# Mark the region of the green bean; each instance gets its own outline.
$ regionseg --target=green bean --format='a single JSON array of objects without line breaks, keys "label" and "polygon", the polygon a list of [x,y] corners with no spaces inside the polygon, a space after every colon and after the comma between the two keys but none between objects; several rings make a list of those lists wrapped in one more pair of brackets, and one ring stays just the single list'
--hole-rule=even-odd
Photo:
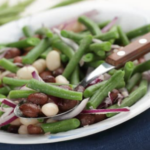
[{"label": "green bean", "polygon": [[138,73],[140,73],[150,70],[150,60],[147,61],[138,65],[134,68],[133,74],[140,72]]},{"label": "green bean", "polygon": [[108,82],[107,81],[103,81],[103,82],[98,83],[88,87],[88,88],[85,89],[83,94],[85,98],[90,97],[93,95],[94,95],[94,93],[104,85]]},{"label": "green bean", "polygon": [[2,94],[0,94],[0,98],[6,98],[6,96]]},{"label": "green bean", "polygon": [[94,43],[90,45],[90,49],[93,51],[103,50],[104,51],[110,51],[111,49],[111,43],[109,42],[103,42],[101,43]]},{"label": "green bean", "polygon": [[131,91],[134,87],[136,85],[137,85],[138,82],[142,79],[142,75],[139,73],[137,73],[133,75],[129,80],[126,86],[127,89],[130,93]]},{"label": "green bean", "polygon": [[11,72],[16,73],[19,69],[15,64],[4,58],[0,59],[0,66],[1,66],[5,69]]},{"label": "green bean", "polygon": [[49,47],[50,43],[48,39],[42,39],[44,40],[40,40],[42,41],[35,47],[24,57],[23,56],[22,62],[25,64],[32,64],[45,50]]},{"label": "green bean", "polygon": [[71,76],[70,83],[76,85],[80,82],[79,75],[79,68],[77,66],[76,68]]},{"label": "green bean", "polygon": [[0,17],[3,16],[1,17],[6,16],[4,17],[10,16],[17,15],[25,9],[25,7],[26,7],[34,1],[35,0],[30,1],[32,0],[27,0],[11,7],[7,7],[4,9],[0,9]]},{"label": "green bean", "polygon": [[0,17],[6,16],[4,17],[16,15],[20,13],[22,11],[22,7],[16,7],[18,8],[11,7],[4,9],[0,10]]},{"label": "green bean", "polygon": [[114,44],[115,40],[116,39],[112,39],[108,41],[112,44]]},{"label": "green bean", "polygon": [[11,90],[11,88],[7,86],[0,88],[0,94],[7,95]]},{"label": "green bean", "polygon": [[56,86],[65,85],[69,86],[72,90],[73,89],[77,86],[76,85],[68,84],[56,83],[51,83],[49,84]]},{"label": "green bean", "polygon": [[6,77],[3,77],[2,81],[4,84],[11,85],[17,87],[23,86],[24,85],[28,83],[30,81],[28,80],[18,79]]},{"label": "green bean", "polygon": [[99,59],[105,59],[106,55],[106,53],[104,51],[100,50],[98,51],[94,51],[97,56],[99,56]]},{"label": "green bean", "polygon": [[8,97],[11,99],[25,98],[26,98],[31,94],[36,93],[36,91],[30,90],[11,90],[9,93]]},{"label": "green bean", "polygon": [[[84,97],[87,97],[85,98],[93,96],[97,91],[98,90],[104,86],[105,86],[105,83],[106,85],[108,81],[107,80],[102,82],[101,82],[91,86],[85,89],[84,93]],[[116,88],[117,89],[125,87],[125,83],[123,80],[121,83],[120,81]]]},{"label": "green bean", "polygon": [[16,5],[14,6],[16,7],[21,7],[25,8],[34,2],[36,0],[27,0],[25,1],[20,2]]},{"label": "green bean", "polygon": [[68,38],[78,42],[86,36],[88,35],[86,35],[77,33],[69,31],[63,30],[62,29],[61,34],[62,36],[66,38]]},{"label": "green bean", "polygon": [[35,34],[45,35],[45,27],[43,27],[39,28],[39,29],[35,31]]},{"label": "green bean", "polygon": [[84,36],[91,35],[90,31],[84,30],[80,32],[77,34]]},{"label": "green bean", "polygon": [[[131,93],[128,97],[123,100],[120,106],[119,106],[116,104],[109,107],[108,109],[114,109],[118,108],[129,107],[133,105],[134,104],[139,100],[146,94],[148,87],[148,82],[146,80],[142,80],[139,87]],[[108,113],[107,115],[106,113],[107,117],[111,117],[117,114],[115,113]]]},{"label": "green bean", "polygon": [[38,45],[40,41],[40,39],[31,37],[27,38],[23,40],[17,41],[18,42],[7,43],[6,46],[11,47],[21,48],[25,48]]},{"label": "green bean", "polygon": [[114,39],[118,39],[119,37],[118,31],[117,30],[115,26],[110,30],[111,31],[98,35],[97,35],[94,37],[103,41],[106,41]]},{"label": "green bean", "polygon": [[44,59],[46,59],[47,56],[50,51],[52,51],[52,48],[50,46],[47,50],[42,53],[40,57]]},{"label": "green bean", "polygon": [[118,85],[119,84],[121,84],[118,82],[123,82],[124,80],[124,72],[119,70],[120,71],[118,71],[108,80],[106,84],[96,91],[96,93],[92,96],[87,105],[88,108],[91,108],[96,109],[103,101],[106,97],[107,97],[108,93],[109,92],[116,88]]},{"label": "green bean", "polygon": [[0,10],[6,9],[9,5],[9,3],[10,2],[6,1],[0,5]]},{"label": "green bean", "polygon": [[53,37],[53,34],[49,28],[43,27],[39,29],[35,32],[35,34],[39,34],[46,37],[51,38]]},{"label": "green bean", "polygon": [[113,69],[108,72],[109,75],[113,75],[117,70],[115,69]]},{"label": "green bean", "polygon": [[82,0],[66,0],[64,1],[63,1],[51,7],[50,9],[64,6],[68,5],[79,2],[84,1]]},{"label": "green bean", "polygon": [[128,82],[133,72],[135,66],[133,62],[130,61],[126,63],[124,67],[125,73],[125,78],[126,84]]},{"label": "green bean", "polygon": [[87,53],[87,54],[82,57],[84,58],[82,58],[84,62],[90,62],[94,60],[95,58],[93,53]]},{"label": "green bean", "polygon": [[88,66],[96,68],[103,63],[105,62],[102,60],[98,60],[96,61],[95,61],[88,63]]},{"label": "green bean", "polygon": [[50,132],[50,133],[54,133],[63,132],[75,129],[79,127],[80,125],[80,121],[78,119],[74,118],[70,119],[57,122],[51,123],[46,123],[41,125],[41,126],[45,133]]},{"label": "green bean", "polygon": [[80,16],[78,19],[79,22],[83,24],[90,30],[93,35],[97,35],[101,34],[101,31],[98,25],[93,21],[87,17],[85,16]]},{"label": "green bean", "polygon": [[117,27],[119,35],[121,42],[122,45],[125,46],[129,44],[130,42],[127,36],[120,26]]},{"label": "green bean", "polygon": [[99,28],[103,28],[111,22],[112,21],[108,20],[103,22],[98,23]]},{"label": "green bean", "polygon": [[1,49],[6,48],[6,46],[2,44],[0,44],[0,52],[1,54]]},{"label": "green bean", "polygon": [[63,42],[64,41],[59,40],[55,40],[52,44],[53,47],[56,48],[66,55],[67,57],[72,58],[72,57],[74,54],[74,53],[73,49]]},{"label": "green bean", "polygon": [[65,54],[61,54],[60,57],[61,57],[61,61],[64,63],[66,63],[70,60],[69,59]]},{"label": "green bean", "polygon": [[27,85],[26,86],[38,92],[41,92],[46,94],[49,95],[58,97],[71,100],[82,100],[82,94],[81,92],[77,92],[64,89],[60,87],[59,87],[49,84],[42,82],[32,79],[27,83]]},{"label": "green bean", "polygon": [[26,37],[32,37],[33,35],[33,34],[30,28],[28,27],[30,26],[24,26],[22,29],[23,32]]},{"label": "green bean", "polygon": [[68,77],[73,73],[74,69],[78,64],[83,55],[85,54],[88,49],[89,46],[92,40],[92,36],[89,36],[85,37],[85,38],[81,40],[79,48],[74,55],[75,56],[71,58],[63,73],[63,77],[64,75],[66,78],[70,78]]},{"label": "green bean", "polygon": [[6,23],[11,22],[11,21],[20,19],[20,16],[16,15],[14,16],[10,16],[4,17],[6,16],[0,17],[0,25],[2,25]]},{"label": "green bean", "polygon": [[150,25],[148,24],[149,25],[145,25],[141,27],[137,28],[126,33],[127,37],[130,39],[143,35],[149,32],[150,32]]}]

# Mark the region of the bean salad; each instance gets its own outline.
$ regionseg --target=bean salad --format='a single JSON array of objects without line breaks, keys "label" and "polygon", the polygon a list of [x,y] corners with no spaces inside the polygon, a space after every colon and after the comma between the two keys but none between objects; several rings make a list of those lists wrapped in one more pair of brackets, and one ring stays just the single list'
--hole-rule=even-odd
[{"label": "bean salad", "polygon": [[[36,31],[32,31],[30,26],[24,26],[22,29],[24,36],[14,42],[0,44],[0,130],[17,134],[50,134],[68,131],[97,123],[125,111],[127,116],[130,109],[130,107],[143,97],[147,93],[148,83],[150,80],[150,60],[146,61],[145,56],[142,56],[136,60],[127,62],[125,65],[117,69],[114,69],[97,77],[85,87],[78,85],[87,75],[104,62],[106,57],[115,52],[120,50],[125,46],[130,44],[131,40],[144,34],[150,32],[150,25],[146,25],[125,33],[122,28],[117,22],[121,18],[116,17],[112,20],[108,20],[98,23],[93,20],[92,15],[88,12],[74,19],[51,28],[43,26]],[[75,107],[77,107],[75,111],[57,119],[53,119],[53,116],[66,112]],[[21,104],[19,108],[24,118],[18,118],[14,113],[14,109],[20,102]],[[39,119],[42,117],[49,117],[49,119]],[[70,43],[64,41],[67,39]],[[77,45],[75,49],[73,45]]]}]

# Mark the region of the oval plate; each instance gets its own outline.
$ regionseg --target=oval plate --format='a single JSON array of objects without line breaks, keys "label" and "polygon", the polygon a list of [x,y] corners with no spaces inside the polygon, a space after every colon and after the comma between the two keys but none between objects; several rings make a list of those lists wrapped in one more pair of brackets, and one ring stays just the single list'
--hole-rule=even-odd
[{"label": "oval plate", "polygon": [[[35,16],[31,16],[20,20],[12,22],[1,27],[0,28],[0,43],[7,42],[15,41],[19,39],[22,35],[21,28],[25,25],[29,25],[35,30],[39,28],[43,25],[50,27],[58,24],[70,19],[78,16],[83,13],[95,9],[100,13],[93,18],[100,22],[113,19],[116,15],[120,18],[118,23],[123,27],[124,31],[128,31],[148,23],[149,22],[148,18],[142,11],[132,8],[114,4],[109,3],[91,2],[86,2],[81,4],[56,9],[39,14]],[[131,111],[128,113],[121,113],[111,118],[105,120],[101,122],[95,124],[74,130],[51,135],[34,136],[28,135],[20,135],[12,134],[0,131],[0,143],[23,144],[30,144],[51,143],[79,138],[90,135],[95,133],[100,132],[113,127],[126,121],[136,116],[144,111],[149,108],[150,104],[150,99],[149,101],[150,93],[150,89],[147,93],[140,101],[138,101],[135,105],[131,107]]]}]

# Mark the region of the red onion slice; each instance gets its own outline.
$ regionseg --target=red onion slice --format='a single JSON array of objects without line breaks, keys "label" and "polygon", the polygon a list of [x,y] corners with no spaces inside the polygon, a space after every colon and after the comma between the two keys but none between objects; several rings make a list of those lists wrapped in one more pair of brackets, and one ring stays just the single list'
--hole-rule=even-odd
[{"label": "red onion slice", "polygon": [[40,76],[38,75],[36,71],[33,71],[32,73],[32,77],[37,80],[43,82],[44,82]]},{"label": "red onion slice", "polygon": [[147,71],[142,74],[143,78],[144,79],[145,79],[150,82],[150,71]]},{"label": "red onion slice", "polygon": [[17,118],[14,113],[11,113],[8,117],[2,118],[1,116],[0,121],[0,127],[10,124],[11,122],[17,119]]},{"label": "red onion slice", "polygon": [[0,117],[3,119],[8,117],[6,116],[8,116],[12,113],[14,109],[12,108],[3,108],[4,112],[4,114]]},{"label": "red onion slice", "polygon": [[[74,18],[68,21],[57,25],[51,28],[52,31],[54,28],[57,28],[61,30],[65,29],[69,26],[74,25],[77,21],[78,18],[76,18],[78,17]],[[85,13],[84,13],[80,15],[84,15],[90,18],[98,14],[98,11],[96,10],[93,10],[89,11]]]},{"label": "red onion slice", "polygon": [[119,89],[119,90],[123,97],[124,98],[129,96],[129,94],[126,88],[123,88]]},{"label": "red onion slice", "polygon": [[17,105],[8,99],[0,99],[0,101],[1,103],[13,108],[17,107],[15,106]]},{"label": "red onion slice", "polygon": [[25,85],[21,87],[20,90],[33,90],[29,88],[25,86],[27,85]]},{"label": "red onion slice", "polygon": [[91,82],[90,82],[86,88],[90,86],[94,85],[103,81],[103,80],[98,77],[98,78],[95,79]]},{"label": "red onion slice", "polygon": [[128,108],[118,108],[114,109],[96,109],[88,110],[84,110],[80,113],[89,114],[101,114],[114,113],[124,112],[128,112],[131,110]]},{"label": "red onion slice", "polygon": [[2,48],[0,51],[0,59],[4,57],[5,55],[11,48]]},{"label": "red onion slice", "polygon": [[23,67],[24,65],[21,63],[14,63],[15,65],[19,67]]},{"label": "red onion slice", "polygon": [[[0,99],[0,101],[2,104],[0,108],[0,111],[4,112],[0,118],[0,127],[1,127],[10,123],[16,119],[17,119],[17,118],[14,113],[14,111],[13,113],[15,106],[16,108],[16,104],[12,102],[8,99]],[[4,108],[3,106],[4,104],[8,106],[10,107],[8,108]]]},{"label": "red onion slice", "polygon": [[112,21],[101,30],[104,34],[105,33],[111,29],[117,21],[118,19],[118,17],[115,17]]}]

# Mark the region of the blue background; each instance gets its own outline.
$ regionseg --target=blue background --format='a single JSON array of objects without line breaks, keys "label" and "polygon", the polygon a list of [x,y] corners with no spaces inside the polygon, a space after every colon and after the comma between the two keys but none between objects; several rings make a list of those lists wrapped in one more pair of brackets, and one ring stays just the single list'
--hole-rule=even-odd
[{"label": "blue background", "polygon": [[49,144],[31,145],[14,145],[0,144],[0,150],[150,150],[150,109],[145,112],[131,120],[127,122],[108,130],[100,133],[83,138],[78,139],[70,141]]}]

